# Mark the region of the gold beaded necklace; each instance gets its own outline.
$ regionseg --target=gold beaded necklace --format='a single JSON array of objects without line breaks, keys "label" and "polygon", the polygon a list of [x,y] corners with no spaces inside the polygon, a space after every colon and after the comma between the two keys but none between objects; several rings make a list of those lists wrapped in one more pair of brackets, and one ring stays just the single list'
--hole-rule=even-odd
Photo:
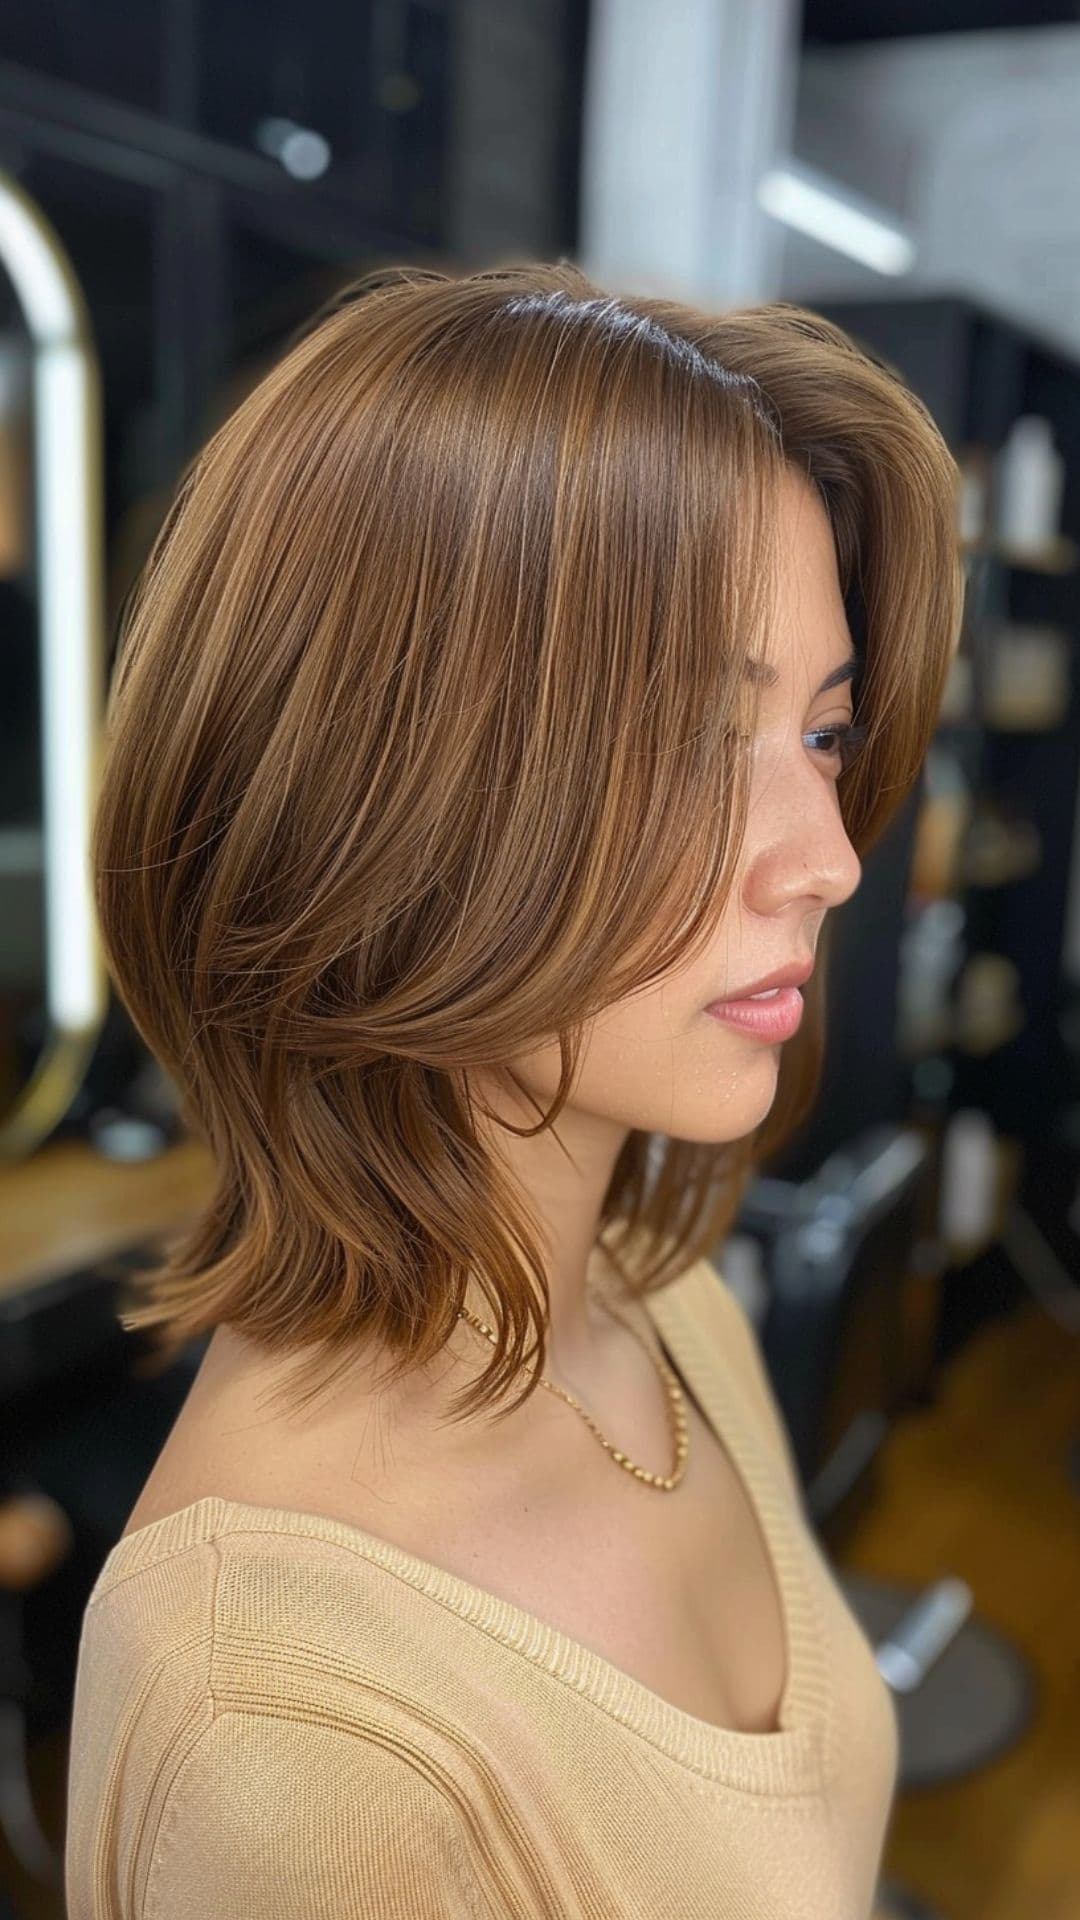
[{"label": "gold beaded necklace", "polygon": [[[689,1445],[685,1403],[677,1377],[662,1356],[654,1354],[639,1330],[617,1312],[598,1287],[587,1283],[588,1294],[602,1304],[608,1313],[630,1332],[649,1355],[660,1376],[669,1400],[675,1447],[675,1463],[669,1475],[655,1474],[631,1462],[626,1454],[611,1445],[587,1411],[575,1397],[541,1375],[538,1383],[558,1395],[577,1411],[616,1463],[642,1482],[665,1492],[674,1491],[685,1474]],[[462,1308],[458,1314],[495,1344],[497,1335],[484,1322]]]}]

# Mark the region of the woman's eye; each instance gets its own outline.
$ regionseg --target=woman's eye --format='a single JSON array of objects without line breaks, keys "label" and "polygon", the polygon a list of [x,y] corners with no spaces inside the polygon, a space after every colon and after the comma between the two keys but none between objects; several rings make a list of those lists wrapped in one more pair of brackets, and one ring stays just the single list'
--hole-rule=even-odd
[{"label": "woman's eye", "polygon": [[816,744],[814,750],[823,752],[830,757],[840,756],[843,771],[850,766],[866,743],[869,730],[866,725],[854,723],[839,723],[830,726],[813,730],[805,737]]}]

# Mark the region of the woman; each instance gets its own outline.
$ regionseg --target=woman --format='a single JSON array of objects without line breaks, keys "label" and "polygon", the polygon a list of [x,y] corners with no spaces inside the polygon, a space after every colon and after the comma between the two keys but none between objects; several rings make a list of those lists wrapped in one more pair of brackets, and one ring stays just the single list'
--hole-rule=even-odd
[{"label": "woman", "polygon": [[809,1112],[819,1067],[825,918],[857,889],[862,858],[912,788],[930,738],[961,614],[953,461],[921,403],[831,323],[784,303],[716,317],[659,298],[611,297],[565,261],[456,276],[401,267],[366,276],[322,312],[192,462],[141,578],[117,660],[93,856],[102,929],[116,986],[216,1157],[215,1199],[124,1314],[169,1356],[213,1329],[196,1383],[85,1610],[72,1732],[67,1857],[70,1920],[471,1915],[852,1920],[870,1911],[895,1780],[896,1724],[884,1683],[805,1523],[792,1460],[751,1327],[713,1265],[751,1171]]}]

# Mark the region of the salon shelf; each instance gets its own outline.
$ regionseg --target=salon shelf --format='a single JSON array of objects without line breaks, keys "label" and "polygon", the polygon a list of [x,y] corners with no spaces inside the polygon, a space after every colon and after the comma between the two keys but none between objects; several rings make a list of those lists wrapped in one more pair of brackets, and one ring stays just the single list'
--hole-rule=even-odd
[{"label": "salon shelf", "polygon": [[985,1061],[1009,1045],[1023,1033],[1028,1023],[1026,1014],[1018,1014],[1013,1021],[997,1029],[985,1045],[974,1046],[959,1036],[954,1036],[951,1044],[954,1052],[968,1060]]},{"label": "salon shelf", "polygon": [[1018,723],[988,722],[983,730],[994,737],[1021,740],[1034,737],[1058,733],[1068,724],[1068,714],[1062,714],[1049,723],[1033,725]]},{"label": "salon shelf", "polygon": [[962,881],[965,890],[980,893],[996,892],[1022,883],[1035,875],[1044,864],[1041,859],[1026,866],[989,878],[963,876]]},{"label": "salon shelf", "polygon": [[960,552],[965,557],[987,557],[998,560],[1005,566],[1021,571],[1058,575],[1074,572],[1080,562],[1080,545],[1063,534],[1042,549],[1026,549],[991,540],[960,541]]},{"label": "salon shelf", "polygon": [[990,1036],[986,1045],[972,1046],[957,1027],[946,1018],[939,1022],[932,1033],[924,1029],[916,1040],[908,1042],[902,1034],[898,1038],[898,1052],[908,1072],[912,1072],[928,1060],[937,1059],[947,1062],[950,1055],[981,1063],[1011,1044],[1024,1030],[1028,1023],[1026,1011],[1018,1011],[1013,1021],[1003,1024]]},{"label": "salon shelf", "polygon": [[980,738],[986,735],[1011,739],[1021,739],[1059,732],[1068,722],[1067,712],[1049,723],[1030,725],[1016,722],[992,721],[983,722],[972,716],[944,719],[940,720],[936,729],[936,737]]},{"label": "salon shelf", "polygon": [[[1076,1102],[1076,1068],[1058,1030],[1071,876],[1076,863],[1076,799],[1080,778],[1080,494],[1080,358],[982,303],[958,295],[890,293],[883,298],[818,302],[819,309],[895,369],[922,399],[957,460],[979,452],[992,464],[1017,418],[1032,413],[1050,419],[1066,473],[1060,536],[1036,549],[1012,547],[989,522],[957,545],[966,588],[956,684],[937,723],[920,805],[934,816],[915,842],[923,865],[907,880],[930,879],[923,901],[908,896],[907,915],[939,910],[940,941],[950,940],[948,907],[956,909],[954,987],[960,980],[959,953],[998,952],[1016,969],[1016,991],[988,1010],[985,1036],[958,1021],[960,1007],[934,974],[925,993],[948,1000],[933,1025],[929,1005],[921,1022],[915,980],[904,980],[903,1013],[914,1003],[910,1034],[896,1033],[908,1110],[930,1117],[939,1130],[964,1106],[985,1110],[999,1136],[1020,1141],[1036,1167]],[[997,679],[990,636],[1004,627],[1058,627],[1069,639],[1067,710],[1058,725],[1009,726],[1006,707],[992,720]],[[1040,864],[1023,873],[1004,862],[994,885],[968,884],[954,861],[950,798],[957,815],[977,802],[1029,815],[1043,843]],[[849,1060],[872,1033],[881,999],[862,1001],[854,978],[849,988],[859,1038],[848,1047]],[[955,1293],[948,1279],[943,1288],[946,1304]],[[989,1299],[979,1318],[997,1310]]]}]

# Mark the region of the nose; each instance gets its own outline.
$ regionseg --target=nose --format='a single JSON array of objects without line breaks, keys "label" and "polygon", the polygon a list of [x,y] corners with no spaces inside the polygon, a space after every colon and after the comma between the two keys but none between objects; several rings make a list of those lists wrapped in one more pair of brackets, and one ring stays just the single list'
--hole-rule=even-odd
[{"label": "nose", "polygon": [[744,893],[745,905],[758,914],[772,916],[792,906],[819,910],[839,907],[854,895],[862,879],[862,865],[844,825],[835,784],[812,776],[813,784],[795,782],[778,807],[770,809],[769,818],[756,818],[752,807],[748,823]]}]

